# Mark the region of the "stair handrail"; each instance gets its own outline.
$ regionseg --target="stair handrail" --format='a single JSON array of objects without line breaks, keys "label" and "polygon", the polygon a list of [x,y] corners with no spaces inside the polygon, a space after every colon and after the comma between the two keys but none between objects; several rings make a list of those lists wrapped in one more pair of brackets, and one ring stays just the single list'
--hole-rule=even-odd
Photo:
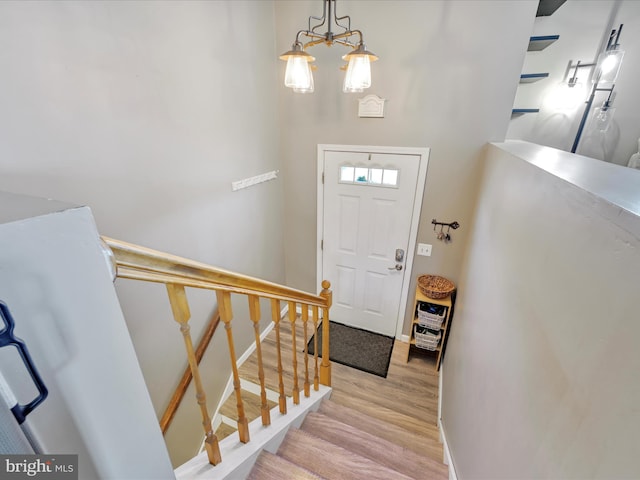
[{"label": "stair handrail", "polygon": [[137,245],[103,236],[102,238],[112,251],[115,257],[118,277],[162,283],[175,283],[185,286],[224,291],[249,295],[258,295],[266,298],[303,303],[321,308],[330,306],[325,297],[261,279],[214,267],[204,263]]},{"label": "stair handrail", "polygon": [[103,236],[102,240],[111,251],[117,277],[165,284],[174,318],[179,324],[185,345],[189,367],[195,386],[197,402],[200,407],[205,435],[204,445],[210,464],[215,465],[222,461],[218,443],[206,405],[206,396],[203,388],[198,366],[199,362],[192,342],[189,323],[190,313],[185,287],[201,288],[215,291],[218,304],[219,318],[225,324],[238,410],[238,431],[241,443],[249,442],[248,422],[244,412],[231,323],[233,318],[231,294],[245,295],[249,303],[250,317],[254,327],[262,401],[262,420],[264,427],[270,424],[261,354],[259,325],[260,315],[260,298],[270,299],[272,319],[275,325],[277,349],[280,398],[280,413],[286,414],[286,405],[282,374],[280,336],[280,301],[287,302],[292,330],[292,363],[294,371],[293,403],[298,405],[300,392],[298,384],[296,342],[296,305],[300,305],[304,330],[304,395],[309,397],[310,381],[308,369],[307,324],[312,320],[315,333],[322,318],[322,364],[318,367],[318,354],[317,335],[314,335],[314,352],[315,374],[313,378],[314,390],[319,390],[319,383],[331,387],[331,363],[329,359],[329,312],[332,302],[331,283],[324,279],[320,295],[313,294],[275,283],[222,269],[189,259]]}]

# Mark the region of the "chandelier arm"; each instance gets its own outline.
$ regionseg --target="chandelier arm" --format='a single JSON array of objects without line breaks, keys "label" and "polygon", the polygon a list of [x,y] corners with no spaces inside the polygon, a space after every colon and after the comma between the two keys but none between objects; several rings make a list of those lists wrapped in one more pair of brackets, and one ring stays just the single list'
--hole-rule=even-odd
[{"label": "chandelier arm", "polygon": [[350,42],[346,40],[339,39],[334,42],[339,44],[353,49],[357,48],[357,45]]},{"label": "chandelier arm", "polygon": [[[300,36],[303,35],[310,38],[321,39],[322,42],[326,41],[325,40],[325,36],[306,30],[301,30],[297,33],[296,38],[296,43],[302,43],[300,40]],[[304,43],[304,49],[308,46],[312,46],[313,45],[309,45],[309,43]]]},{"label": "chandelier arm", "polygon": [[316,35],[315,37],[316,39],[305,43],[303,48],[306,50],[308,47],[312,47],[323,43],[326,41],[324,37],[319,37]]},{"label": "chandelier arm", "polygon": [[[321,17],[311,16],[308,17],[308,31],[316,33],[315,32],[315,30],[320,27],[321,27],[326,24],[327,18],[327,1],[323,2],[323,12]],[[312,27],[311,23],[313,19],[314,20],[321,22],[316,25]]]},{"label": "chandelier arm", "polygon": [[[337,16],[337,0],[333,0],[335,5],[334,8],[334,21],[336,25],[342,28],[346,31],[351,31],[350,22],[351,22],[350,17],[351,16],[347,15],[340,17]],[[340,20],[345,20],[343,19],[348,19],[348,24],[345,28],[345,26],[340,24]]]},{"label": "chandelier arm", "polygon": [[[327,42],[327,38],[323,35],[318,34],[310,31],[299,31],[295,41],[298,41],[300,35],[304,35],[310,38],[315,39],[305,43],[304,44],[303,48],[311,47],[319,44]],[[356,48],[357,44],[342,40],[343,38],[347,38],[357,34],[356,31],[343,32],[345,33],[338,34],[332,37],[332,43],[336,43],[352,48]]]}]

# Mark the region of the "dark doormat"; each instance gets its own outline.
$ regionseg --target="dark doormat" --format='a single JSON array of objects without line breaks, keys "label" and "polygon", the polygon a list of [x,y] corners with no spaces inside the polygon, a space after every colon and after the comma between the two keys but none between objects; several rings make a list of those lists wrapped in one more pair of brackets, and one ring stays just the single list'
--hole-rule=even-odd
[{"label": "dark doormat", "polygon": [[[394,338],[330,321],[330,360],[351,367],[382,377],[386,378],[394,342]],[[319,326],[317,330],[319,354],[321,354],[322,326]],[[308,343],[308,353],[314,355],[314,338],[312,337]]]}]

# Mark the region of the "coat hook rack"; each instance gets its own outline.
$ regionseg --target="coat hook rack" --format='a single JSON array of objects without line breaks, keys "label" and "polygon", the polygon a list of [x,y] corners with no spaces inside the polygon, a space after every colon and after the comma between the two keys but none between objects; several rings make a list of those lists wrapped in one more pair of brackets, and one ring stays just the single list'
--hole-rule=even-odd
[{"label": "coat hook rack", "polygon": [[[436,227],[440,224],[440,230],[437,234],[437,240],[443,240],[447,243],[451,241],[450,229],[456,229],[460,227],[460,224],[456,221],[449,223],[442,222],[438,222],[436,219],[432,219],[432,223],[434,226],[434,231],[436,231]],[[444,227],[448,227],[446,233],[442,231]]]},{"label": "coat hook rack", "polygon": [[443,227],[448,227],[454,229],[454,230],[460,227],[460,224],[456,221],[449,223],[442,222],[438,222],[436,219],[432,219],[432,224],[434,224],[434,229],[435,231],[435,226],[440,225]]}]

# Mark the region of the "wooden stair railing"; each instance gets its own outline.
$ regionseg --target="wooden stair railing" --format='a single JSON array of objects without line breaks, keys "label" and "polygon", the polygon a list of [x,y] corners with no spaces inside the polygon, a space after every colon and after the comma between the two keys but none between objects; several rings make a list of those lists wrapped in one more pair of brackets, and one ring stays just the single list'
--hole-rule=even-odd
[{"label": "wooden stair railing", "polygon": [[314,390],[319,390],[319,383],[331,387],[331,364],[329,358],[329,310],[333,301],[329,281],[322,281],[322,289],[319,296],[274,283],[220,269],[195,261],[109,238],[102,238],[114,254],[118,277],[165,284],[174,318],[180,327],[186,350],[190,373],[195,385],[197,403],[200,409],[205,437],[205,447],[209,463],[215,465],[222,461],[217,437],[214,433],[199,369],[200,352],[196,354],[191,336],[189,323],[190,313],[185,287],[201,288],[215,291],[219,316],[225,327],[232,371],[238,418],[237,422],[240,442],[249,443],[248,421],[245,415],[241,391],[232,329],[233,313],[231,295],[242,295],[247,298],[251,322],[254,328],[261,394],[261,409],[262,425],[267,426],[271,423],[266,390],[259,331],[260,309],[260,298],[271,299],[271,317],[275,325],[277,349],[277,362],[280,412],[286,414],[286,395],[283,377],[282,354],[280,340],[281,302],[287,302],[292,332],[291,362],[293,369],[293,385],[291,393],[294,404],[300,404],[300,393],[298,379],[298,353],[296,349],[296,307],[300,305],[305,347],[303,353],[304,366],[303,395],[310,396],[309,356],[307,351],[308,335],[309,308],[315,333],[321,321],[322,327],[321,365],[318,365],[317,335],[314,335],[314,371],[313,382]]},{"label": "wooden stair railing", "polygon": [[[160,423],[161,430],[164,436],[169,427],[193,377],[189,366],[187,366],[161,418]],[[220,315],[216,310],[210,318],[208,323],[195,351],[195,356],[198,366],[220,322]]]}]

